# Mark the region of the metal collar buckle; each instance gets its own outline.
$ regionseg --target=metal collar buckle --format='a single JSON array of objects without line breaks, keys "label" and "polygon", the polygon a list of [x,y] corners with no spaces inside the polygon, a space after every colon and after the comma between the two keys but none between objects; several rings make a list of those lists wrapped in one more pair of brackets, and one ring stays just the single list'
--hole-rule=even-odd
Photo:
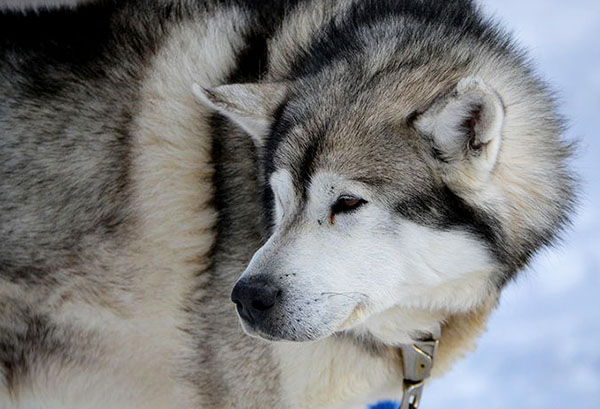
[{"label": "metal collar buckle", "polygon": [[431,338],[408,345],[403,345],[401,349],[404,371],[402,404],[400,409],[418,409],[420,404],[425,380],[430,376],[439,343],[439,334],[434,334]]}]

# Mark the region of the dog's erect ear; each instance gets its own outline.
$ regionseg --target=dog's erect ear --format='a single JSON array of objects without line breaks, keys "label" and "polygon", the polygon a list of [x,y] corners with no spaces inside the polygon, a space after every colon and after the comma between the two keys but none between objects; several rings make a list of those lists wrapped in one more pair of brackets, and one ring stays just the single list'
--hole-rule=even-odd
[{"label": "dog's erect ear", "polygon": [[416,116],[413,123],[417,130],[431,138],[434,150],[439,160],[456,168],[470,173],[479,179],[484,178],[493,168],[496,162],[501,143],[504,120],[504,107],[500,96],[496,91],[477,78],[465,78],[449,93],[435,101],[426,111]]},{"label": "dog's erect ear", "polygon": [[251,135],[256,145],[261,146],[264,139],[267,135],[273,120],[274,111],[283,100],[286,92],[285,86],[280,83],[263,83],[261,84],[236,84],[224,85],[211,88],[203,88],[196,84],[192,86],[193,92],[202,103],[230,119]]}]

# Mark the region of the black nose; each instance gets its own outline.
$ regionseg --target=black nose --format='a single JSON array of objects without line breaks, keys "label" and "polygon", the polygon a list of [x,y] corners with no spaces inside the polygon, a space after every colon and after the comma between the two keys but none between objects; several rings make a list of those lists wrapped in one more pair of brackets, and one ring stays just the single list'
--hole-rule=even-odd
[{"label": "black nose", "polygon": [[258,277],[250,279],[238,281],[233,290],[231,296],[232,301],[236,304],[238,312],[242,318],[251,323],[253,323],[260,319],[276,304],[277,300],[281,295],[281,290],[270,283],[265,279]]}]

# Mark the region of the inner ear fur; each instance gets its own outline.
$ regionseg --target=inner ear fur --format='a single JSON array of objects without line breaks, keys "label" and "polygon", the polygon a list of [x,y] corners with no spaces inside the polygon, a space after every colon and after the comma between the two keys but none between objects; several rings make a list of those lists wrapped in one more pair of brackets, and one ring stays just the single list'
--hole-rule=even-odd
[{"label": "inner ear fur", "polygon": [[499,94],[481,79],[469,77],[462,80],[449,92],[438,98],[424,112],[413,115],[410,119],[415,129],[430,139],[433,151],[437,159],[458,169],[466,170],[467,166],[474,174],[470,176],[485,177],[493,168],[496,162],[502,139],[505,112],[502,100]]},{"label": "inner ear fur", "polygon": [[197,84],[193,84],[192,91],[199,101],[209,108],[214,110],[234,122],[249,134],[257,146],[262,146],[273,121],[273,115],[278,106],[285,99],[286,89],[284,83],[252,83],[248,84],[230,84],[209,88],[203,88]]}]

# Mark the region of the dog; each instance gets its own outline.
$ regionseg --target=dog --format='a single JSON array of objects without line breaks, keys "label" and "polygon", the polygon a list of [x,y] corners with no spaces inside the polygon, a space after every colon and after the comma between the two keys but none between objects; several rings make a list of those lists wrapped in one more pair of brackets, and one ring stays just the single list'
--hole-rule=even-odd
[{"label": "dog", "polygon": [[576,199],[576,178],[570,167],[573,146],[563,138],[564,125],[552,93],[511,37],[469,0],[266,0],[110,0],[4,3],[0,25],[0,408],[359,408],[401,398],[403,371],[398,349],[442,329],[433,374],[441,375],[473,346],[502,291],[539,250],[554,243],[568,224]]}]

